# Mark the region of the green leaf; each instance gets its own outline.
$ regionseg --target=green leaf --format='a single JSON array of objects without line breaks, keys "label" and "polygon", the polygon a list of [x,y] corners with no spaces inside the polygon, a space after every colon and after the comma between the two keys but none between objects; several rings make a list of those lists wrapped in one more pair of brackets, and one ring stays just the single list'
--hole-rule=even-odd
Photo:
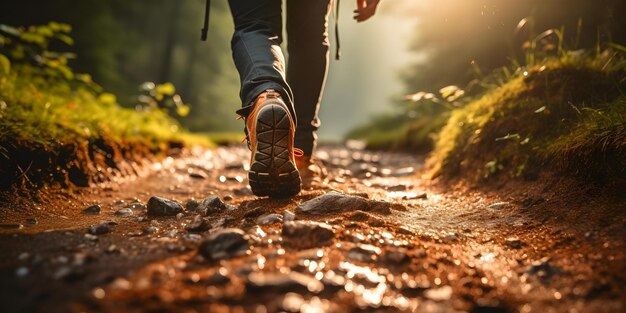
[{"label": "green leaf", "polygon": [[98,100],[100,102],[103,104],[108,105],[115,105],[117,102],[116,96],[114,94],[108,93],[103,93],[99,95]]},{"label": "green leaf", "polygon": [[55,37],[64,43],[70,46],[73,46],[74,42],[74,41],[70,36],[63,34],[57,34]]},{"label": "green leaf", "polygon": [[174,85],[170,82],[167,82],[167,83],[157,85],[156,88],[157,93],[161,95],[170,96],[171,96],[175,93],[175,89]]},{"label": "green leaf", "polygon": [[184,117],[188,115],[190,111],[190,106],[185,104],[184,105],[178,106],[176,109],[177,114],[182,117]]},{"label": "green leaf", "polygon": [[9,59],[4,55],[0,54],[0,73],[6,75],[8,75],[10,72],[11,68],[11,64]]}]

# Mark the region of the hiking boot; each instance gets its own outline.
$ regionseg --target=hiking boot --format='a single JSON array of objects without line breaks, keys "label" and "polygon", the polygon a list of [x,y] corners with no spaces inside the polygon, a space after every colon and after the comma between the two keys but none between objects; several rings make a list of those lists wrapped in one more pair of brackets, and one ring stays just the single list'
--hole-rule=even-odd
[{"label": "hiking boot", "polygon": [[256,196],[283,197],[289,197],[298,194],[301,189],[301,178],[296,166],[295,155],[297,149],[293,148],[295,126],[287,106],[276,91],[268,90],[258,96],[253,108],[246,121],[248,141],[251,152],[251,162],[248,176],[251,189]]},{"label": "hiking boot", "polygon": [[322,161],[314,157],[310,156],[302,156],[296,158],[296,164],[301,176],[303,181],[309,182],[318,177],[321,180],[328,175],[327,171]]}]

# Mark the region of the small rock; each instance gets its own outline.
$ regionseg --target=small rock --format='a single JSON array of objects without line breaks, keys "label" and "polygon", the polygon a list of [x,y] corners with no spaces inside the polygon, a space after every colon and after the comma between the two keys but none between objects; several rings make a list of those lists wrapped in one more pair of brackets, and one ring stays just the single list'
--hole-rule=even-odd
[{"label": "small rock", "polygon": [[196,179],[206,179],[207,177],[204,173],[198,172],[193,172],[189,174],[190,177]]},{"label": "small rock", "polygon": [[91,241],[98,241],[99,238],[96,236],[89,233],[88,233],[84,235],[84,238]]},{"label": "small rock", "polygon": [[98,204],[85,208],[82,212],[85,214],[94,214],[92,215],[100,214],[102,209],[100,205]]},{"label": "small rock", "polygon": [[27,252],[24,252],[19,255],[18,256],[18,260],[22,261],[27,260],[30,256],[31,255]]},{"label": "small rock", "polygon": [[254,195],[249,187],[245,187],[243,188],[234,190],[234,194],[237,196],[247,196]]},{"label": "small rock", "polygon": [[552,266],[549,262],[550,258],[546,257],[540,260],[534,261],[527,269],[528,274],[536,275],[541,278],[547,279],[556,274],[560,271],[557,267]]},{"label": "small rock", "polygon": [[176,219],[181,219],[185,216],[184,215],[183,213],[179,213],[177,214],[176,215]]},{"label": "small rock", "polygon": [[294,221],[295,219],[295,214],[292,212],[288,210],[285,210],[283,213],[283,221],[287,222],[288,221]]},{"label": "small rock", "polygon": [[94,235],[101,235],[109,233],[111,230],[111,228],[108,222],[104,222],[102,223],[90,226],[88,230],[88,233]]},{"label": "small rock", "polygon": [[115,244],[111,244],[108,248],[107,246],[106,253],[111,254],[116,253],[120,251],[118,247]]},{"label": "small rock", "polygon": [[498,210],[502,209],[508,205],[508,203],[506,202],[496,202],[498,203],[494,203],[488,206],[487,208],[493,210]]},{"label": "small rock", "polygon": [[398,185],[390,186],[386,187],[386,190],[389,191],[405,191],[409,188],[405,185],[399,184]]},{"label": "small rock", "polygon": [[367,244],[360,244],[355,247],[350,249],[346,254],[346,258],[350,259],[354,261],[361,262],[365,263],[375,261],[381,253],[381,249],[377,247]]},{"label": "small rock", "polygon": [[38,220],[34,218],[28,218],[26,221],[26,223],[32,225],[36,225],[38,224]]},{"label": "small rock", "polygon": [[244,255],[248,249],[249,243],[242,230],[234,228],[226,228],[213,233],[200,245],[198,253],[209,260],[215,260],[228,259]]},{"label": "small rock", "polygon": [[522,247],[522,243],[520,239],[516,237],[508,237],[505,242],[507,246],[513,249],[519,249]]},{"label": "small rock", "polygon": [[148,226],[143,229],[143,232],[146,234],[152,234],[157,233],[159,229],[157,227],[153,226]]},{"label": "small rock", "polygon": [[415,171],[415,168],[413,167],[403,167],[405,168],[401,168],[394,171],[391,175],[397,177],[408,176],[412,175]]},{"label": "small rock", "polygon": [[134,215],[132,209],[128,208],[123,208],[118,210],[114,213],[114,215],[122,217],[126,217]]},{"label": "small rock", "polygon": [[404,226],[400,226],[398,229],[398,233],[406,235],[414,235],[413,231],[411,231],[408,227]]},{"label": "small rock", "polygon": [[282,221],[282,216],[278,214],[274,213],[270,213],[272,214],[267,214],[259,217],[257,218],[256,223],[260,225],[270,225],[276,223],[278,223]]},{"label": "small rock", "polygon": [[434,301],[445,301],[450,299],[452,294],[452,287],[448,286],[444,286],[439,288],[426,290],[424,293],[425,297],[430,299]]},{"label": "small rock", "polygon": [[224,201],[229,201],[233,200],[233,197],[230,195],[225,195],[223,198]]},{"label": "small rock", "polygon": [[206,220],[201,216],[200,215],[196,215],[192,221],[188,224],[186,225],[185,229],[190,232],[200,232],[208,230],[210,226]]},{"label": "small rock", "polygon": [[174,216],[177,214],[182,212],[183,208],[181,204],[175,201],[163,198],[156,196],[152,196],[149,200],[147,204],[147,211],[148,215],[153,216]]},{"label": "small rock", "polygon": [[311,276],[296,272],[282,273],[253,272],[249,274],[246,284],[246,289],[254,292],[259,291],[271,290],[278,291],[297,291],[317,293],[323,291],[324,285],[318,280]]},{"label": "small rock", "polygon": [[334,232],[331,226],[327,224],[309,221],[290,221],[284,223],[282,231],[283,243],[287,246],[298,249],[304,249],[327,245],[331,243],[334,236]]},{"label": "small rock", "polygon": [[74,282],[81,279],[85,276],[85,274],[83,270],[79,268],[77,268],[71,269],[73,268],[66,266],[60,267],[57,271],[52,274],[52,278],[59,280],[61,279],[67,282]]},{"label": "small rock", "polygon": [[22,267],[17,268],[16,273],[17,276],[20,277],[24,277],[28,275],[30,271],[29,270],[27,267],[22,266]]},{"label": "small rock", "polygon": [[0,224],[0,229],[22,229],[24,226],[21,224],[17,224],[17,223],[15,224]]},{"label": "small rock", "polygon": [[383,262],[393,264],[403,264],[409,261],[410,259],[408,255],[407,250],[403,248],[398,249],[394,250],[389,250],[383,255],[382,260]]},{"label": "small rock", "polygon": [[189,211],[195,211],[197,208],[199,204],[199,203],[197,200],[193,199],[189,199],[185,204],[185,208]]},{"label": "small rock", "polygon": [[311,215],[317,215],[341,212],[355,211],[357,210],[387,214],[391,213],[390,209],[391,205],[386,202],[376,201],[356,196],[343,194],[332,191],[331,192],[321,195],[298,206],[296,210],[296,214]]},{"label": "small rock", "polygon": [[458,240],[458,238],[457,234],[453,233],[448,233],[450,234],[445,235],[443,239],[444,242],[448,243],[453,242]]},{"label": "small rock", "polygon": [[218,197],[213,195],[206,198],[199,203],[196,209],[199,213],[205,216],[213,215],[213,214],[228,210],[236,209],[236,206],[226,204]]},{"label": "small rock", "polygon": [[223,228],[227,226],[234,221],[234,218],[229,216],[227,216],[219,219],[211,225],[211,228],[215,228],[213,229],[219,228]]}]

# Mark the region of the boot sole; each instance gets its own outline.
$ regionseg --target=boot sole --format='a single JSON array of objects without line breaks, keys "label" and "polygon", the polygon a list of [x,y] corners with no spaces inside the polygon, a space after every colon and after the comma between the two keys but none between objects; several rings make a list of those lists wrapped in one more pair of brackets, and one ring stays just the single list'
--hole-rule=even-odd
[{"label": "boot sole", "polygon": [[289,117],[289,113],[282,107],[278,105],[270,105],[261,109],[257,116],[256,125],[256,137],[257,143],[253,161],[248,175],[249,183],[253,193],[258,196],[281,197],[288,197],[293,196],[299,193],[301,189],[301,178],[295,164],[291,160],[291,154],[288,149],[289,144],[289,136],[291,124]]}]

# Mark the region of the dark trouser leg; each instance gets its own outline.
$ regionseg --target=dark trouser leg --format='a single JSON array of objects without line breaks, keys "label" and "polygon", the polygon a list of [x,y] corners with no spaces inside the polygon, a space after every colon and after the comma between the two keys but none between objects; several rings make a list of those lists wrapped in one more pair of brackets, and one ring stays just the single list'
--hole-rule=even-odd
[{"label": "dark trouser leg", "polygon": [[295,102],[295,107],[297,114],[297,128],[295,138],[295,146],[303,150],[306,155],[311,155],[315,147],[317,137],[315,133],[320,125],[318,114],[322,91],[326,80],[326,75],[328,68],[328,53],[329,49],[328,32],[328,18],[331,7],[331,0],[287,0],[287,29],[289,60],[287,74],[287,79],[296,97]]},{"label": "dark trouser leg", "polygon": [[[282,40],[282,17],[281,0],[228,0],[235,24],[235,31],[231,43],[234,61],[240,75],[241,85],[240,95],[243,106],[250,105],[259,94],[268,89],[273,89],[280,93],[290,109],[291,113],[295,118],[295,113],[293,109],[293,94],[286,81],[284,56],[280,47]],[[247,116],[250,110],[239,110],[240,115]]]}]

